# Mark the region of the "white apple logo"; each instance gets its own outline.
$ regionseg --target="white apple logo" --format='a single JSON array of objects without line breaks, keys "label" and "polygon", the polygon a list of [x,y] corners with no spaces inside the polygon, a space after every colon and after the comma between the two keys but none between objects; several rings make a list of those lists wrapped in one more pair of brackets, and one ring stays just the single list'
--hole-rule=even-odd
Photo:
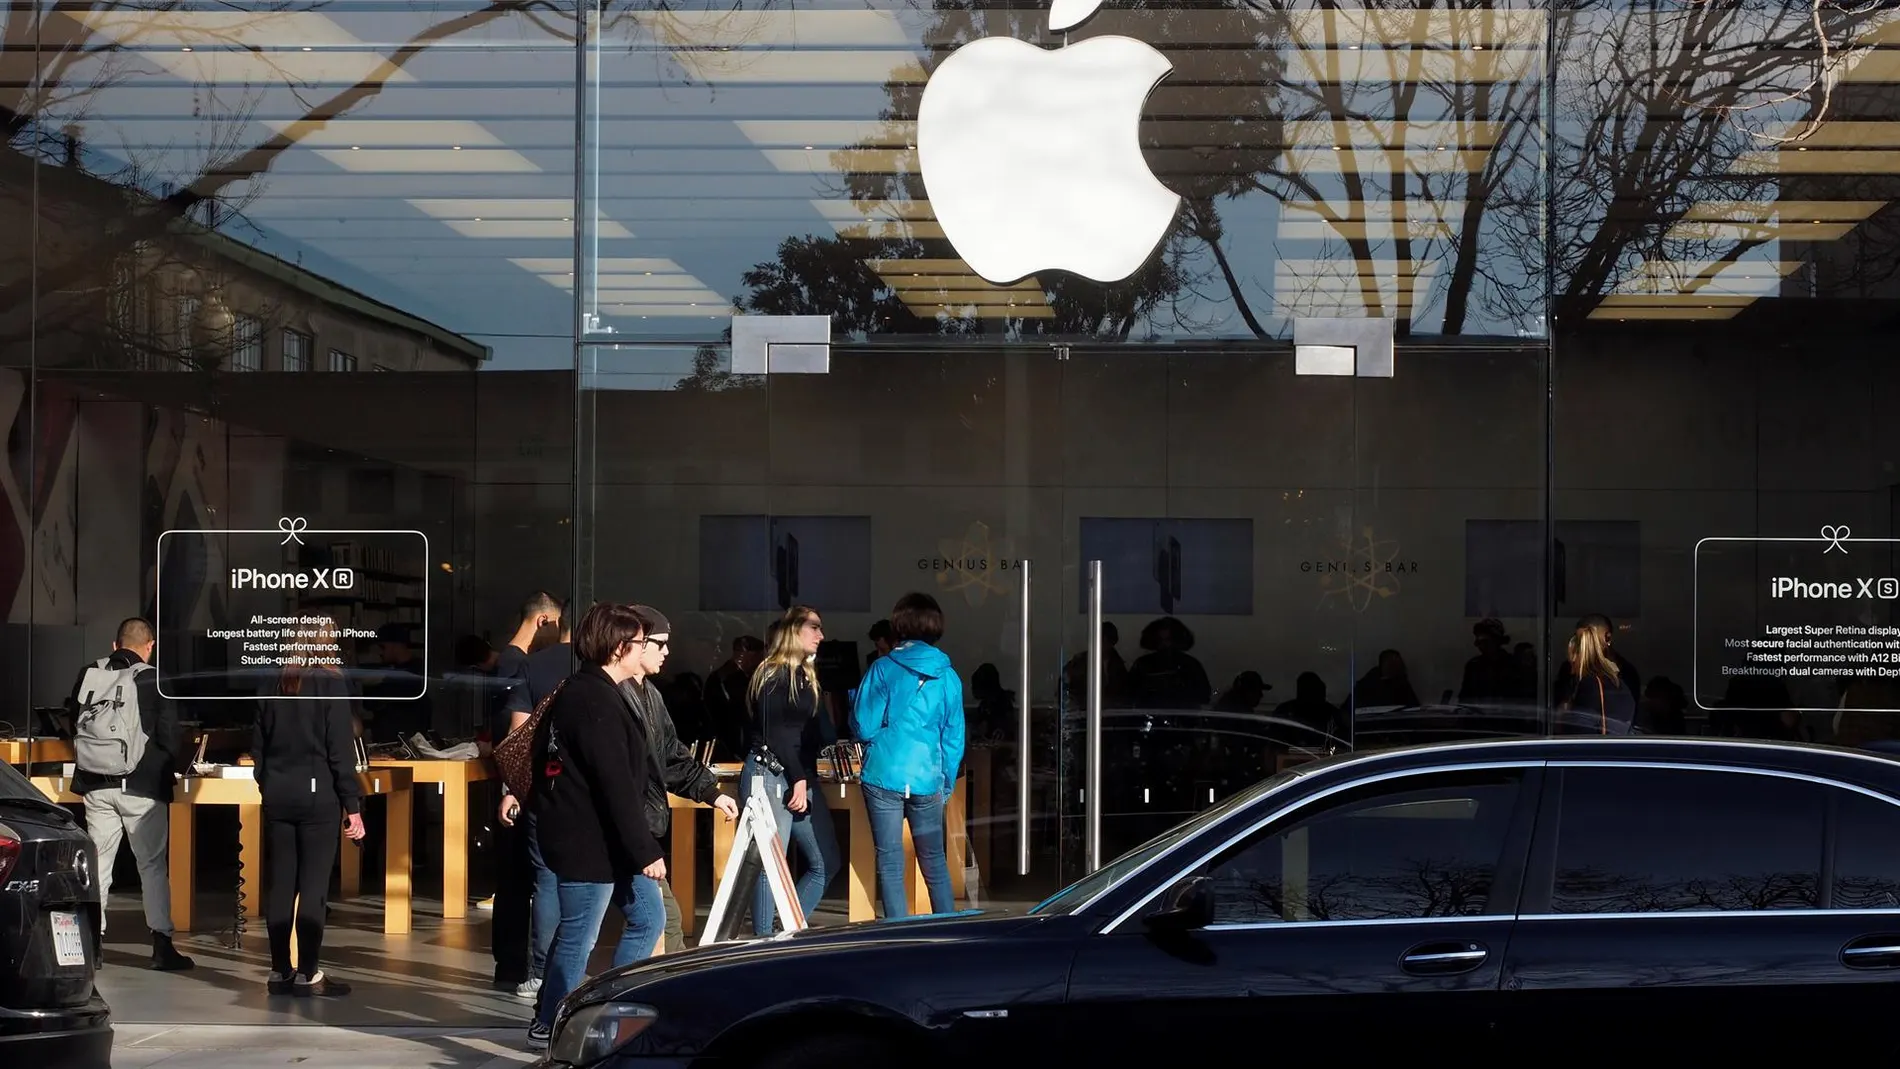
[{"label": "white apple logo", "polygon": [[[1139,115],[1149,93],[1172,69],[1166,56],[1138,39],[1104,35],[1050,51],[1005,36],[983,38],[958,49],[939,66],[926,85],[918,110],[918,160],[931,206],[950,243],[979,277],[1004,285],[1044,270],[1063,270],[1101,283],[1127,279],[1147,261],[1173,221],[1180,198],[1157,180],[1143,158],[1138,139]],[[1094,12],[1102,0],[1055,0],[1049,21],[1053,30],[1069,29]]]}]

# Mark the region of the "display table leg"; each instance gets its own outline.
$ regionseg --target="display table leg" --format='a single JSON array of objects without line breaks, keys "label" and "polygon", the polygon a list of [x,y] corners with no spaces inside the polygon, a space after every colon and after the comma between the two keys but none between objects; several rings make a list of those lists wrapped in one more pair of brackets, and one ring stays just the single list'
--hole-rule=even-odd
[{"label": "display table leg", "polygon": [[361,893],[361,858],[360,847],[351,841],[340,826],[339,831],[339,884],[338,901],[347,901],[359,897]]},{"label": "display table leg", "polygon": [[191,932],[194,924],[195,878],[195,808],[190,804],[174,803],[169,806],[169,878],[174,928],[179,932]]},{"label": "display table leg", "polygon": [[261,805],[241,805],[237,807],[239,826],[239,842],[240,884],[238,891],[238,909],[249,931],[263,932],[266,924],[262,909],[265,874],[263,866],[263,821]]},{"label": "display table leg", "polygon": [[850,835],[848,889],[848,919],[853,922],[876,919],[876,857],[867,810],[864,805],[861,792],[854,791],[849,801]]},{"label": "display table leg", "polygon": [[945,806],[945,849],[953,896],[957,901],[968,901],[966,882],[968,843],[965,795],[969,782],[967,778],[958,780]]},{"label": "display table leg", "polygon": [[669,882],[682,916],[682,932],[689,937],[693,934],[696,911],[696,890],[697,822],[699,810],[695,808],[679,808],[672,811],[669,869]]},{"label": "display table leg", "polygon": [[412,880],[413,790],[408,787],[400,787],[387,796],[384,892],[384,933],[394,935],[406,935],[412,931]]},{"label": "display table leg", "polygon": [[442,857],[442,874],[443,918],[449,920],[465,919],[468,910],[469,782],[459,776],[451,775],[441,786],[444,814]]}]

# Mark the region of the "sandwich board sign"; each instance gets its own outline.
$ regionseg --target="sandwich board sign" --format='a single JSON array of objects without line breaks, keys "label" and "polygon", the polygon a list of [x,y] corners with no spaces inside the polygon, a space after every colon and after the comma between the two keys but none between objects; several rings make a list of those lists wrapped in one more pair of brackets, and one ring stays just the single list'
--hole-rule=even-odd
[{"label": "sandwich board sign", "polygon": [[[735,904],[735,896],[742,893],[750,895],[762,873],[786,933],[808,927],[797,899],[785,851],[778,835],[776,818],[763,779],[755,780],[740,816],[736,837],[719,880],[700,946],[740,939],[739,929],[747,914],[743,899]],[[823,804],[820,799],[813,798],[814,804]]]}]

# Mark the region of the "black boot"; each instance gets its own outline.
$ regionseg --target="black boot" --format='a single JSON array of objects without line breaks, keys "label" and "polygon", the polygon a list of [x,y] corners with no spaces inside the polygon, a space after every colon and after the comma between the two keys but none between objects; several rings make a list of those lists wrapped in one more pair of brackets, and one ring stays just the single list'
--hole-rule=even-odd
[{"label": "black boot", "polygon": [[170,936],[154,932],[153,941],[152,970],[167,972],[192,970],[195,966],[194,960],[178,952],[174,946]]}]

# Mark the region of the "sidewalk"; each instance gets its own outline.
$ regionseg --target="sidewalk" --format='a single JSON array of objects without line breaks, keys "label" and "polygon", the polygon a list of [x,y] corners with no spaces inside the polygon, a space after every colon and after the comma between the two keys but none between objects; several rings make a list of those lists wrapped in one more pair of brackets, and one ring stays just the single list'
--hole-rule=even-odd
[{"label": "sidewalk", "polygon": [[298,1069],[514,1069],[533,1060],[522,1048],[523,1029],[344,1028],[316,1025],[182,1025],[127,1024],[118,1026],[112,1069],[147,1069],[158,1065],[171,1069],[271,1069],[294,1066]]}]

